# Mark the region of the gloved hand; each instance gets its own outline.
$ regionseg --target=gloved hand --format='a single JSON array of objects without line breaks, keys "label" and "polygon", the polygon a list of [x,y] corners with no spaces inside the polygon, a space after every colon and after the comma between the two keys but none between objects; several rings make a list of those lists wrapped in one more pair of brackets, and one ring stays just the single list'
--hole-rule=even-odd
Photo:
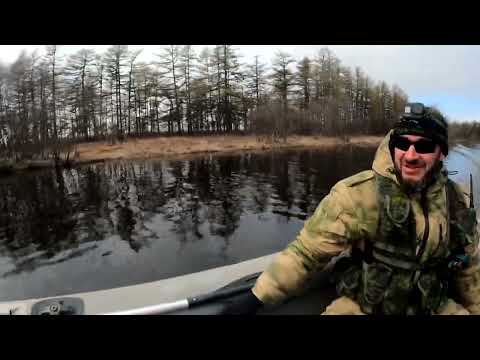
[{"label": "gloved hand", "polygon": [[251,290],[244,293],[239,294],[228,299],[222,301],[224,308],[221,313],[223,315],[254,315],[264,304],[255,296]]}]

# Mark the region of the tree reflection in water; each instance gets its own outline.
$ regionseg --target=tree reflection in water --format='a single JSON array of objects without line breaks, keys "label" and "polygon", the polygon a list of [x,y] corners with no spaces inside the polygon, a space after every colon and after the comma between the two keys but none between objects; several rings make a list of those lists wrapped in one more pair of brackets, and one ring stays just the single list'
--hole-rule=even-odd
[{"label": "tree reflection in water", "polygon": [[[134,282],[148,281],[230,263],[280,250],[294,235],[336,181],[371,166],[375,148],[356,148],[352,151],[349,147],[332,150],[306,150],[196,157],[189,160],[176,161],[158,160],[99,163],[74,169],[43,171],[0,179],[0,276],[4,279],[24,273],[55,266],[59,284],[50,284],[49,291],[62,293],[61,279],[74,277],[62,273],[58,267],[61,263],[70,264],[71,269],[86,269],[97,275],[88,280],[88,290],[116,285],[128,285]],[[76,265],[82,258],[86,263]]]}]

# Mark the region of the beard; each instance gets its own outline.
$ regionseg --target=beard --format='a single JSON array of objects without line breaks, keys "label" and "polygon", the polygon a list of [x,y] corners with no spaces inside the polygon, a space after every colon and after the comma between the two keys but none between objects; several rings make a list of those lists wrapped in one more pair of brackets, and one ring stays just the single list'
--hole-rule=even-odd
[{"label": "beard", "polygon": [[428,176],[431,170],[425,175],[425,176],[422,180],[418,181],[404,180],[401,175],[401,172],[400,175],[400,179],[399,179],[403,189],[407,194],[413,194],[420,193],[425,189],[428,187],[427,174]]},{"label": "beard", "polygon": [[[415,181],[408,179],[404,179],[402,176],[402,171],[395,165],[396,174],[400,184],[405,193],[409,194],[413,194],[420,193],[434,183],[443,166],[442,161],[437,161],[425,174],[421,180]],[[409,164],[414,165],[420,165],[419,160],[414,162],[410,162]]]}]

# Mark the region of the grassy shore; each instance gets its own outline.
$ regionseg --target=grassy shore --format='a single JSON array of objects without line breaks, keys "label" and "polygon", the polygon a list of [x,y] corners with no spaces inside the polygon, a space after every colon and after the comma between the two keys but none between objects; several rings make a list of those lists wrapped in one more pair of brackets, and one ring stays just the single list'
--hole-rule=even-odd
[{"label": "grassy shore", "polygon": [[[196,154],[219,153],[257,150],[262,151],[273,149],[300,148],[324,148],[344,145],[345,141],[341,138],[314,136],[289,136],[286,142],[273,142],[269,139],[259,139],[254,136],[240,136],[228,135],[216,136],[206,136],[162,137],[143,139],[130,139],[125,142],[112,145],[106,142],[84,143],[77,146],[75,158],[75,163],[86,163],[100,161],[124,159],[130,160],[137,159],[162,158],[173,158],[186,155]],[[349,144],[371,146],[380,144],[382,137],[368,136],[357,136],[349,138]]]},{"label": "grassy shore", "polygon": [[[349,138],[347,142],[343,138],[337,137],[311,136],[289,136],[286,142],[272,142],[270,138],[258,138],[254,136],[224,135],[214,135],[210,136],[184,136],[145,138],[141,139],[131,138],[125,141],[112,144],[106,141],[76,144],[74,154],[70,159],[68,166],[74,166],[83,164],[113,160],[132,160],[162,158],[177,159],[211,153],[221,154],[236,153],[246,151],[269,151],[275,149],[304,148],[328,148],[341,146],[347,143],[361,146],[374,146],[380,143],[383,137],[371,136],[354,136]],[[26,160],[16,163],[12,161],[0,161],[0,173],[14,173],[18,171],[55,167],[55,162],[51,160]]]}]

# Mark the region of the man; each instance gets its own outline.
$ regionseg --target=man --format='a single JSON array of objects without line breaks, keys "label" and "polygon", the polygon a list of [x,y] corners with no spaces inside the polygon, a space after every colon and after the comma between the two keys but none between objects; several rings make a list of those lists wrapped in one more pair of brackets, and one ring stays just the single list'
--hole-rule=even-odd
[{"label": "man", "polygon": [[475,210],[467,193],[447,177],[442,161],[448,153],[448,124],[440,113],[419,103],[407,104],[401,119],[384,139],[377,150],[371,170],[364,171],[338,182],[321,202],[312,217],[308,219],[297,237],[260,276],[251,292],[236,309],[236,313],[253,313],[263,304],[277,304],[301,291],[316,272],[323,270],[333,257],[340,257],[332,269],[339,298],[326,307],[325,314],[480,314],[480,262],[477,248],[479,240]]}]

